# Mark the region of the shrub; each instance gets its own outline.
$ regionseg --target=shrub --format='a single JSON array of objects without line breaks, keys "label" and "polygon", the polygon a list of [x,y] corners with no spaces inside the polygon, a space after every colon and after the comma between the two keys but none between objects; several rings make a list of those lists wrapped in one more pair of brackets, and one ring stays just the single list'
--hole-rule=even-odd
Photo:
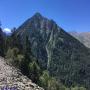
[{"label": "shrub", "polygon": [[19,55],[19,51],[18,48],[12,48],[14,49],[9,48],[6,54],[6,59],[7,63],[13,65],[18,68],[22,67],[21,66],[21,62],[24,58],[24,56],[20,54]]},{"label": "shrub", "polygon": [[28,68],[29,72],[29,76],[32,80],[33,82],[37,83],[39,79],[40,73],[40,68],[38,64],[37,65],[36,61],[34,61],[30,63],[29,64]]}]

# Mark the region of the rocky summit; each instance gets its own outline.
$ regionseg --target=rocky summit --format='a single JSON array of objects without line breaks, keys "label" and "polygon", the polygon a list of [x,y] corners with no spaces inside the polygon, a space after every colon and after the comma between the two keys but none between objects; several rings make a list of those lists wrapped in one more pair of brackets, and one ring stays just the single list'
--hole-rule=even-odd
[{"label": "rocky summit", "polygon": [[[9,66],[1,56],[0,59],[0,90],[45,90],[41,88],[37,85],[33,83],[32,82],[30,79],[23,75],[22,74],[20,71],[20,70],[17,69],[12,66]],[[7,88],[9,89],[4,89]]]}]

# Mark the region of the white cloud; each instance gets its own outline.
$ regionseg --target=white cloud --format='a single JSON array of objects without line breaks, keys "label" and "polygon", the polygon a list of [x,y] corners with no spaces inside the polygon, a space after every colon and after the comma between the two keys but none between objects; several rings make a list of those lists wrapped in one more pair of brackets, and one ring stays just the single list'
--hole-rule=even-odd
[{"label": "white cloud", "polygon": [[11,29],[7,28],[5,28],[4,27],[3,32],[7,33],[11,33]]}]

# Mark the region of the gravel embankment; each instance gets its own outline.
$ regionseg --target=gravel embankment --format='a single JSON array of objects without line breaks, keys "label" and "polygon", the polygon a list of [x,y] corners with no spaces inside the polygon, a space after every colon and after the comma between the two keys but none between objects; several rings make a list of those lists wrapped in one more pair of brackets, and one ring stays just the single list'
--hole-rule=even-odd
[{"label": "gravel embankment", "polygon": [[[6,64],[5,60],[1,57],[0,58],[0,90],[45,90],[41,88],[37,85],[33,83],[32,82],[30,79],[20,73],[20,71],[16,69],[15,68],[10,66]],[[9,88],[13,88],[11,89],[1,89],[6,87]]]}]

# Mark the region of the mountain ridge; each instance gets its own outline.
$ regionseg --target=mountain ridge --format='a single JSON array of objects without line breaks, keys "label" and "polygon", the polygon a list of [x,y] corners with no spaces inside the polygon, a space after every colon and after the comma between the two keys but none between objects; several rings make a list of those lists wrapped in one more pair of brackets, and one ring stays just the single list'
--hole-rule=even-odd
[{"label": "mountain ridge", "polygon": [[80,33],[76,32],[69,32],[71,35],[77,39],[87,47],[90,48],[90,32],[82,32]]}]

